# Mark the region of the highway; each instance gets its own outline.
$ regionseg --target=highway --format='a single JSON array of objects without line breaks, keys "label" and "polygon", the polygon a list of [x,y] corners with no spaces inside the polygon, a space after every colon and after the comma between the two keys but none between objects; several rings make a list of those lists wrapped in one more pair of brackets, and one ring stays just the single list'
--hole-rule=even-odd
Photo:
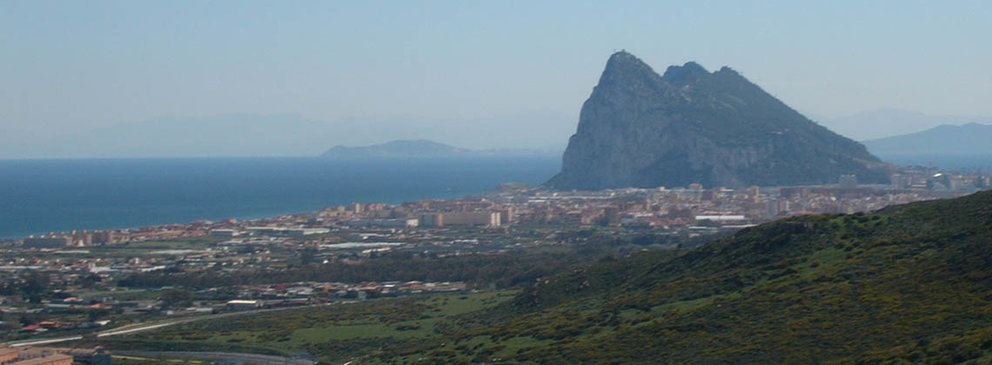
[{"label": "highway", "polygon": [[174,359],[178,358],[206,360],[216,360],[225,363],[236,363],[258,365],[313,365],[315,361],[303,359],[296,359],[284,357],[241,353],[213,352],[191,352],[169,351],[119,351],[118,354],[128,356],[132,356],[148,358],[161,358]]},{"label": "highway", "polygon": [[[128,326],[97,332],[95,337],[107,337],[147,331],[175,325],[185,323],[229,317],[275,311],[284,310],[299,309],[324,305],[330,305],[330,303],[299,307],[294,307],[267,309],[206,315],[149,324],[144,324]],[[43,345],[79,340],[84,339],[82,335],[50,338],[24,340],[7,342],[5,345],[11,347],[17,347]]]}]

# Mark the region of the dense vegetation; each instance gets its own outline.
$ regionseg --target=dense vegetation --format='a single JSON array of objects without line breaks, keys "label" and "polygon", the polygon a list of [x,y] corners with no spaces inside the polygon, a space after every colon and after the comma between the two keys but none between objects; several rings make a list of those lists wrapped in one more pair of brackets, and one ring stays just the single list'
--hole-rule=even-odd
[{"label": "dense vegetation", "polygon": [[[872,214],[806,216],[787,219],[748,229],[715,241],[680,256],[646,252],[622,259],[604,258],[592,264],[575,267],[566,274],[540,280],[511,299],[500,301],[490,299],[475,312],[438,318],[397,318],[378,321],[382,324],[437,319],[405,336],[389,330],[343,339],[330,336],[316,339],[308,348],[329,361],[362,355],[370,363],[479,363],[483,362],[582,363],[987,363],[992,361],[992,191],[953,200],[926,202],[888,208]],[[423,303],[381,301],[397,315],[411,311],[425,314]],[[313,326],[334,333],[339,320],[313,316]],[[201,327],[193,331],[214,339],[218,336],[215,328]],[[271,333],[293,340],[302,335],[294,330]],[[252,336],[270,336],[263,327],[256,327],[261,332]]]},{"label": "dense vegetation", "polygon": [[[529,313],[498,322],[462,329],[451,333],[452,338],[469,339],[483,337],[497,339],[494,344],[523,336],[547,342],[500,357],[518,360],[552,363],[579,362],[670,362],[719,363],[902,362],[954,363],[972,360],[990,361],[992,352],[992,191],[954,200],[927,202],[889,208],[872,214],[805,216],[767,224],[713,242],[683,256],[650,266],[634,262],[610,263],[542,282],[517,298],[511,310]],[[454,359],[443,351],[433,350],[436,359]],[[610,285],[595,285],[594,279]]]},{"label": "dense vegetation", "polygon": [[559,239],[567,241],[581,239],[583,243],[512,250],[506,252],[453,255],[425,255],[420,252],[405,251],[384,254],[356,262],[332,261],[326,264],[310,263],[288,267],[250,268],[231,271],[218,269],[195,271],[171,270],[134,274],[119,280],[117,284],[122,287],[151,288],[170,286],[200,289],[225,286],[312,281],[362,282],[371,281],[462,281],[479,288],[508,288],[532,283],[538,278],[550,276],[565,271],[576,264],[624,255],[649,247],[668,246],[673,247],[698,245],[703,238],[691,238],[679,236],[662,236],[654,234],[628,234],[615,237],[598,234],[595,230],[559,233]]},{"label": "dense vegetation", "polygon": [[130,350],[137,349],[156,351],[219,351],[287,355],[304,352],[323,359],[356,359],[367,355],[404,353],[422,347],[425,339],[437,336],[452,317],[492,307],[513,297],[513,291],[490,291],[486,292],[422,295],[412,297],[370,300],[366,302],[256,313],[239,317],[203,321],[165,328],[154,333],[107,339],[101,343],[114,349]]}]

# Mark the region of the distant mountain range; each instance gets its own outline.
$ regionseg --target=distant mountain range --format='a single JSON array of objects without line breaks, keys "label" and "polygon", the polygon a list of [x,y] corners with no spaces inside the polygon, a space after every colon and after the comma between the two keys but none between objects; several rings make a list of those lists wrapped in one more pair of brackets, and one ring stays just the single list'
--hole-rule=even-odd
[{"label": "distant mountain range", "polygon": [[663,75],[659,75],[640,59],[626,52],[617,52],[610,57],[597,85],[582,108],[577,131],[570,139],[563,158],[562,171],[547,184],[556,189],[594,189],[629,187],[685,186],[691,183],[726,187],[819,184],[836,182],[841,174],[854,174],[863,182],[876,183],[888,181],[887,166],[858,143],[828,130],[792,109],[727,66],[711,73],[694,62],[669,67]]},{"label": "distant mountain range", "polygon": [[321,157],[328,158],[414,158],[437,157],[454,157],[472,154],[470,150],[458,148],[448,145],[426,140],[398,140],[369,146],[351,147],[339,145],[333,147],[321,155]]},{"label": "distant mountain range", "polygon": [[340,145],[333,147],[320,156],[324,158],[339,159],[372,159],[387,158],[391,159],[446,158],[491,156],[558,156],[561,151],[551,150],[527,149],[498,149],[474,150],[456,147],[428,140],[396,140],[389,142],[373,145],[352,147]]},{"label": "distant mountain range", "polygon": [[162,117],[85,130],[43,130],[26,126],[21,130],[0,128],[0,158],[99,158],[315,156],[334,144],[363,145],[390,140],[429,139],[487,148],[564,150],[563,140],[570,132],[573,117],[544,111],[460,118],[435,118],[420,116],[406,116],[347,118],[330,121],[320,121],[293,114],[236,114],[194,117],[186,116]]},{"label": "distant mountain range", "polygon": [[943,125],[919,132],[896,136],[865,141],[864,143],[871,152],[880,156],[919,155],[992,155],[992,125],[988,124],[969,123],[964,125]]},{"label": "distant mountain range", "polygon": [[987,124],[992,124],[992,117],[986,116],[964,116],[942,115],[930,115],[919,112],[895,109],[880,109],[858,113],[843,117],[822,120],[821,124],[842,135],[859,141],[872,140],[914,133],[940,125],[960,125],[972,123]]}]

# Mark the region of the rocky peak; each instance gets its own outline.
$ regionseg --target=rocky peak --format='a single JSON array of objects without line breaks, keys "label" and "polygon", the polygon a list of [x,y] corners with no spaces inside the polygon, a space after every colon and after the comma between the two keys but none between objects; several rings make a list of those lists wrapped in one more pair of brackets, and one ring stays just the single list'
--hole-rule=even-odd
[{"label": "rocky peak", "polygon": [[595,90],[603,92],[612,91],[619,88],[627,89],[650,88],[656,88],[662,84],[662,80],[651,67],[633,55],[624,51],[620,51],[613,54],[609,59],[601,76],[598,84]]},{"label": "rocky peak", "polygon": [[613,54],[608,60],[602,76],[610,80],[612,76],[622,75],[641,76],[649,76],[655,73],[651,67],[635,56],[625,51],[621,51]]},{"label": "rocky peak", "polygon": [[599,85],[596,86],[597,89],[609,89],[617,87],[628,88],[635,88],[649,84],[661,84],[661,78],[648,64],[631,54],[621,50],[620,52],[614,53],[606,63],[606,69],[603,70],[603,74],[599,77]]},{"label": "rocky peak", "polygon": [[731,75],[740,76],[742,77],[738,72],[727,66],[723,66],[715,73],[720,74],[727,74]]},{"label": "rocky peak", "polygon": [[595,189],[625,187],[685,186],[696,181],[707,186],[788,185],[833,183],[841,174],[856,174],[861,182],[886,182],[887,174],[877,158],[868,153],[864,146],[819,126],[761,89],[727,66],[712,74],[695,62],[667,68],[664,76],[660,76],[641,60],[625,51],[611,56],[597,86],[582,108],[577,133],[571,137],[563,159],[562,172],[548,183],[553,187],[568,189]]},{"label": "rocky peak", "polygon": [[709,76],[710,74],[707,70],[697,63],[690,61],[681,66],[669,66],[664,74],[662,78],[667,81],[674,84],[681,85],[692,83],[703,77]]}]

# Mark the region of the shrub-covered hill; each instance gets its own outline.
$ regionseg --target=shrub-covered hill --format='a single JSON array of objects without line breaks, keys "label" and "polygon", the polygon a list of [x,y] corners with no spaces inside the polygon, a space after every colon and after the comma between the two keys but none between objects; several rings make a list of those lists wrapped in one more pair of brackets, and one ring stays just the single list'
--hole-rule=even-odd
[{"label": "shrub-covered hill", "polygon": [[982,363],[992,362],[992,192],[984,192],[957,199],[925,202],[888,208],[871,214],[803,216],[765,224],[710,243],[677,258],[653,260],[651,252],[623,260],[601,262],[558,277],[542,280],[506,305],[483,315],[473,315],[444,333],[445,341],[427,341],[407,359],[432,362],[493,361],[552,363]]}]

